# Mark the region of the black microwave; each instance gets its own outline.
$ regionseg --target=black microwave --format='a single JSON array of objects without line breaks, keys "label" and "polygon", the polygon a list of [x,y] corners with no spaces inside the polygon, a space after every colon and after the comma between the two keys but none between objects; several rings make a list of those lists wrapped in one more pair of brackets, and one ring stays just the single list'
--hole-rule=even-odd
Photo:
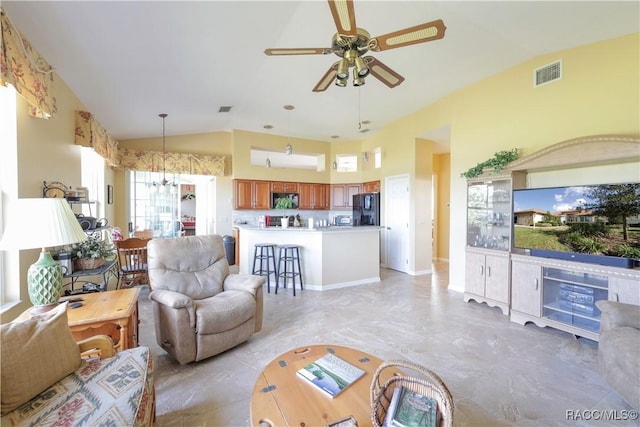
[{"label": "black microwave", "polygon": [[273,192],[272,195],[272,202],[271,207],[275,209],[276,204],[278,199],[283,198],[288,198],[292,200],[293,204],[294,205],[290,208],[293,209],[298,209],[299,205],[299,194],[297,193],[279,193]]}]

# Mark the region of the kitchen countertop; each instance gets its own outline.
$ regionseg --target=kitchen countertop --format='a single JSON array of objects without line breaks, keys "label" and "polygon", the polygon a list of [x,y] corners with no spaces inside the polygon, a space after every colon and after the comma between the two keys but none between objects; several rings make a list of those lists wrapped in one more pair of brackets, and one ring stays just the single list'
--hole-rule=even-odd
[{"label": "kitchen countertop", "polygon": [[278,247],[284,245],[297,245],[300,249],[300,267],[305,290],[325,290],[350,286],[376,283],[380,282],[380,239],[382,226],[334,226],[311,229],[303,227],[270,227],[262,228],[256,225],[237,224],[238,235],[239,273],[251,274],[256,244],[268,242]]}]

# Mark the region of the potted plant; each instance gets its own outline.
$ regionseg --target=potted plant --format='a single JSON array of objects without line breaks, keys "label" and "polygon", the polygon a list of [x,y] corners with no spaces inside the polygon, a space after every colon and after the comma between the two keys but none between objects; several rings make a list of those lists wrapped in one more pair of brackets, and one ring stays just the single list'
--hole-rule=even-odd
[{"label": "potted plant", "polygon": [[114,246],[105,240],[89,238],[77,244],[72,247],[72,257],[74,261],[74,268],[80,270],[85,270],[97,268],[104,264],[105,259],[112,259],[115,255]]},{"label": "potted plant", "polygon": [[287,197],[281,197],[276,199],[276,202],[274,208],[283,210],[283,216],[281,222],[282,228],[287,228],[289,223],[289,219],[286,213],[286,209],[291,209],[294,205],[293,200]]}]

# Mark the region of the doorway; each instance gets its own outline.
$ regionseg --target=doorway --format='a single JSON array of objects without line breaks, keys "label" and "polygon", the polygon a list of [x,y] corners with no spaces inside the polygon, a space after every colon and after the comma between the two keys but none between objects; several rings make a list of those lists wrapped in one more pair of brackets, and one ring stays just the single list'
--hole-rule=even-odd
[{"label": "doorway", "polygon": [[386,228],[385,255],[387,267],[404,273],[408,273],[409,219],[409,175],[399,175],[397,176],[387,177],[385,181],[385,218]]}]

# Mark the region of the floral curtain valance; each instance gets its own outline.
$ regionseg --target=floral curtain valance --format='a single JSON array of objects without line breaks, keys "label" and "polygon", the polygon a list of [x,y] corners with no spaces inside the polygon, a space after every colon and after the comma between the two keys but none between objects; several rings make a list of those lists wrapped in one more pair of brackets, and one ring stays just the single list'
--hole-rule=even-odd
[{"label": "floral curtain valance", "polygon": [[101,156],[106,160],[108,165],[114,167],[118,166],[118,141],[112,138],[108,133],[93,116],[91,113],[84,111],[76,111],[75,144],[93,148],[95,152]]},{"label": "floral curtain valance", "polygon": [[[91,148],[104,158],[110,166],[128,170],[133,170],[159,172],[163,171],[163,152],[145,151],[120,148],[118,141],[112,138],[91,113],[84,111],[76,111],[75,144]],[[186,153],[166,153],[164,164],[164,172],[173,173],[220,176],[225,176],[225,157],[192,154]]]},{"label": "floral curtain valance", "polygon": [[[225,176],[225,156],[218,156],[200,155],[185,153],[166,153],[164,160],[164,171],[168,173],[220,176]],[[163,172],[163,152],[145,151],[122,148],[119,151],[119,167],[123,169],[144,171]]]},{"label": "floral curtain valance", "polygon": [[0,10],[1,45],[0,50],[0,83],[4,86],[11,84],[15,89],[30,105],[29,114],[35,117],[50,119],[57,111],[56,100],[53,96],[54,69],[49,65],[22,35],[18,29],[13,26],[9,18],[1,8]]}]

